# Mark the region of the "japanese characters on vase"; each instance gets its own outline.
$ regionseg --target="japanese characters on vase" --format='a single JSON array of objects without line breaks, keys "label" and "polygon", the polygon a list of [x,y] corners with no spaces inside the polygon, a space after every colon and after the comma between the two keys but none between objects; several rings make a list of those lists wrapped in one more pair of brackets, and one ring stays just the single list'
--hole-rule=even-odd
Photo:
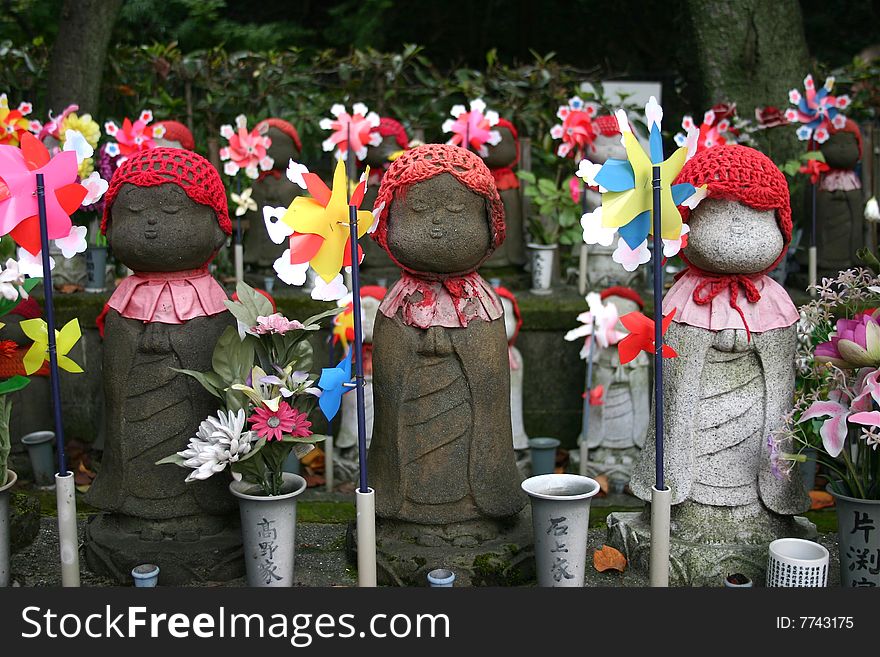
[{"label": "japanese characters on vase", "polygon": [[[224,559],[240,552],[241,538],[235,524],[235,505],[221,479],[188,485],[173,468],[153,467],[161,457],[184,448],[204,417],[215,410],[214,398],[193,379],[174,370],[185,369],[200,371],[210,369],[212,352],[221,333],[236,321],[225,309],[226,293],[208,272],[208,266],[231,232],[224,190],[216,169],[202,156],[175,148],[157,148],[133,153],[117,170],[106,195],[102,228],[117,258],[136,273],[123,281],[108,301],[105,320],[103,369],[106,416],[106,441],[101,471],[87,495],[89,503],[106,512],[88,525],[87,554],[92,567],[123,582],[134,560],[143,557],[145,546],[150,546],[153,561],[162,568],[164,581],[181,583],[197,579],[224,579],[239,575],[240,562]],[[206,548],[224,557],[205,561]]]},{"label": "japanese characters on vase", "polygon": [[[784,176],[768,157],[749,147],[718,146],[699,152],[683,166],[676,182],[708,187],[708,196],[696,209],[680,208],[690,228],[690,239],[682,257],[688,267],[663,299],[664,316],[674,312],[665,343],[682,356],[666,362],[664,374],[665,460],[666,484],[672,489],[674,539],[712,543],[760,543],[798,533],[791,516],[810,508],[800,477],[783,480],[774,476],[766,438],[791,407],[795,380],[794,359],[798,313],[785,290],[766,275],[783,258],[792,233],[789,193]],[[631,483],[635,496],[649,501],[655,477],[654,446],[649,440],[638,459]]]},{"label": "japanese characters on vase", "polygon": [[511,291],[504,287],[498,286],[493,289],[501,300],[504,311],[504,322],[508,345],[508,356],[510,372],[510,394],[511,422],[514,450],[523,451],[529,449],[528,438],[524,425],[523,400],[524,361],[520,350],[515,346],[523,321],[519,306],[515,296]]},{"label": "japanese characters on vase", "polygon": [[[593,388],[590,392],[591,405],[587,442],[589,459],[587,469],[589,476],[606,475],[612,490],[619,493],[628,485],[634,464],[645,441],[650,417],[651,397],[651,365],[648,355],[643,352],[627,363],[621,363],[616,344],[597,348],[594,355]],[[600,296],[602,301],[615,307],[618,317],[634,312],[642,312],[645,304],[638,292],[631,288],[615,286],[603,290]],[[622,337],[626,335],[626,329],[618,322],[614,330]]]},{"label": "japanese characters on vase", "polygon": [[272,265],[285,249],[272,242],[264,224],[263,207],[288,207],[294,198],[302,194],[302,189],[285,177],[285,171],[290,160],[299,161],[302,150],[302,143],[296,128],[290,123],[275,116],[257,123],[256,129],[267,136],[271,142],[267,150],[267,156],[274,162],[270,168],[259,171],[255,180],[250,184],[256,209],[247,210],[242,219],[248,223],[242,240],[244,256],[244,262],[248,272],[256,276],[254,283],[262,287],[264,276],[273,274]]},{"label": "japanese characters on vase", "polygon": [[423,526],[510,517],[518,513],[525,504],[512,449],[508,350],[501,300],[475,270],[504,239],[503,207],[489,169],[476,154],[455,146],[431,144],[409,150],[392,164],[380,188],[375,211],[378,223],[374,237],[401,269],[401,279],[389,290],[379,309],[374,329],[374,366],[375,424],[368,465],[377,489],[384,492],[377,500],[377,513],[381,519],[406,521]]}]

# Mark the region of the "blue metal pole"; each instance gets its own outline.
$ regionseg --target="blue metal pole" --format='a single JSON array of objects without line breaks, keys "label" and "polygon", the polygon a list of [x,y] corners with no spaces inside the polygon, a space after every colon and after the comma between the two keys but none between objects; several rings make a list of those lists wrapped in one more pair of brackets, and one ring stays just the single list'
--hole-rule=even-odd
[{"label": "blue metal pole", "polygon": [[59,374],[56,347],[53,290],[51,276],[44,180],[43,174],[37,173],[36,177],[38,209],[40,227],[44,293],[45,297],[48,343],[48,350],[50,369],[50,381],[55,424],[55,430],[58,460],[59,476],[65,476],[69,470],[65,451]]},{"label": "blue metal pole", "polygon": [[662,257],[663,249],[661,227],[661,174],[659,165],[653,165],[653,268],[655,351],[655,477],[657,490],[661,491],[665,490],[664,473],[663,373],[663,357],[662,353],[663,339],[662,323],[663,319],[662,305],[663,293],[663,268]]},{"label": "blue metal pole", "polygon": [[358,437],[359,475],[359,492],[368,493],[367,461],[366,456],[367,451],[365,425],[364,375],[362,347],[363,341],[360,296],[359,266],[358,253],[357,206],[349,205],[349,215],[350,237],[352,269],[352,285],[354,332],[355,375]]}]

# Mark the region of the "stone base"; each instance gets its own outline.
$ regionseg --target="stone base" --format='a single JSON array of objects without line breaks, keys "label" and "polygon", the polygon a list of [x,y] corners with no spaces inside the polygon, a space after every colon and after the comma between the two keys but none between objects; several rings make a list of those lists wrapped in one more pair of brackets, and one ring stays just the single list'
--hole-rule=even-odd
[{"label": "stone base", "polygon": [[142,563],[151,563],[160,566],[160,585],[180,585],[232,580],[245,574],[240,526],[232,522],[210,535],[187,535],[182,532],[171,534],[163,529],[170,521],[152,521],[136,519],[146,530],[136,534],[126,529],[133,519],[123,516],[108,514],[91,517],[85,529],[85,555],[89,567],[93,572],[113,579],[122,584],[131,584],[131,569]]},{"label": "stone base", "polygon": [[[670,586],[722,586],[724,578],[729,574],[741,573],[749,577],[758,586],[762,586],[766,577],[769,543],[780,537],[794,537],[814,540],[817,536],[816,526],[804,517],[780,516],[766,512],[756,515],[751,512],[744,513],[737,508],[693,506],[689,508],[674,507],[670,543]],[[647,575],[649,571],[651,534],[650,521],[650,509],[643,512],[619,512],[608,515],[608,544],[624,553],[631,568]]]},{"label": "stone base", "polygon": [[[517,516],[501,520],[488,519],[441,525],[421,525],[405,522],[377,519],[377,577],[379,584],[395,586],[427,586],[427,573],[437,568],[448,568],[456,574],[455,586],[517,586],[534,580],[535,568],[530,506],[526,506]],[[349,559],[355,564],[357,551],[355,522],[351,522],[347,530],[346,549]]]}]

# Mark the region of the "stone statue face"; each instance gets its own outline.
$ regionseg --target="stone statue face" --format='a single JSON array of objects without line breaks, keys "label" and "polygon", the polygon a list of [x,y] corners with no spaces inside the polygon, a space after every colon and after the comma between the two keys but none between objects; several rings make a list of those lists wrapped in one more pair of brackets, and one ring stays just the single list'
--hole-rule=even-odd
[{"label": "stone statue face", "polygon": [[[613,295],[606,297],[605,303],[610,303],[618,310],[618,317],[621,317],[632,312],[638,312],[640,309],[638,304],[634,301],[630,299]],[[626,329],[619,320],[616,329],[618,330],[626,332]]]},{"label": "stone statue face", "polygon": [[381,167],[389,162],[389,156],[393,153],[402,150],[400,146],[393,135],[384,137],[378,146],[368,146],[365,163],[372,168],[377,168]]},{"label": "stone statue face", "polygon": [[471,191],[447,172],[433,178],[410,186],[404,195],[395,197],[390,208],[388,218],[388,249],[399,262],[416,272],[445,273],[469,272],[480,263],[489,251],[491,240],[486,201],[483,197]]},{"label": "stone statue face", "polygon": [[362,297],[361,301],[362,313],[362,318],[361,316],[363,339],[367,343],[372,343],[373,339],[373,329],[377,312],[381,301],[372,297]]},{"label": "stone statue face", "polygon": [[612,158],[626,160],[626,151],[621,141],[621,135],[617,134],[611,136],[601,135],[597,136],[590,148],[586,158],[593,162],[601,164]]},{"label": "stone statue face", "polygon": [[501,141],[496,145],[487,145],[488,155],[482,158],[489,168],[497,168],[511,166],[516,159],[517,155],[516,143],[510,130],[505,127],[496,128],[501,135]]},{"label": "stone statue face", "polygon": [[514,337],[517,321],[514,310],[513,302],[505,297],[500,297],[504,313],[504,324],[508,342]]},{"label": "stone statue face", "polygon": [[123,185],[112,207],[107,237],[115,256],[124,264],[135,271],[158,272],[170,272],[196,269],[206,264],[223,244],[226,236],[220,228],[212,208],[198,203],[189,198],[181,187],[172,182],[152,187],[139,187],[128,183]]},{"label": "stone statue face", "polygon": [[684,252],[688,260],[699,268],[710,272],[728,274],[746,274],[760,272],[771,266],[783,249],[784,240],[775,218],[775,210],[758,210],[736,201],[724,199],[706,199],[691,213],[689,221],[690,231],[687,247]]},{"label": "stone statue face", "polygon": [[170,140],[163,138],[156,138],[154,140],[158,148],[159,147],[165,147],[181,149],[183,148],[181,142],[174,140]]},{"label": "stone statue face", "polygon": [[290,159],[297,160],[301,153],[297,149],[293,139],[274,126],[270,126],[267,132],[267,136],[271,139],[271,145],[267,151],[267,155],[274,160],[274,164],[273,168],[282,171],[286,170]]},{"label": "stone statue face", "polygon": [[859,159],[859,150],[856,135],[850,132],[837,132],[829,137],[827,141],[820,145],[820,150],[824,156],[827,164],[834,169],[842,169],[849,170],[854,169]]}]

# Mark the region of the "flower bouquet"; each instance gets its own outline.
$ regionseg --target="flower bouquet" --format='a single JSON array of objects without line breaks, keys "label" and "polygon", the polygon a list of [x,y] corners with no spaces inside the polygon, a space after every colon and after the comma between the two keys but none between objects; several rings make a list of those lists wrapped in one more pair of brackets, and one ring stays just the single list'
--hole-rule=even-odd
[{"label": "flower bouquet", "polygon": [[[799,381],[794,408],[786,415],[784,425],[768,438],[775,473],[781,477],[788,476],[794,462],[808,460],[807,451],[815,448],[815,460],[829,469],[837,480],[832,487],[837,493],[864,500],[880,500],[880,323],[880,278],[868,269],[853,269],[841,272],[834,280],[826,278],[816,287],[817,299],[802,307],[798,331],[797,365]],[[782,450],[790,446],[795,449],[794,454]]]},{"label": "flower bouquet", "polygon": [[226,302],[227,307],[237,320],[237,328],[229,327],[221,336],[213,353],[211,370],[207,372],[179,370],[195,378],[206,389],[220,400],[217,414],[205,419],[185,449],[161,460],[156,464],[173,463],[191,470],[185,481],[204,480],[228,467],[234,479],[256,484],[266,496],[280,495],[283,482],[283,465],[292,449],[299,458],[326,436],[313,434],[308,416],[322,392],[308,372],[312,364],[312,348],[307,339],[309,333],[319,330],[319,320],[339,312],[338,307],[302,321],[289,320],[273,310],[271,302],[242,281],[237,287],[237,300]]}]

